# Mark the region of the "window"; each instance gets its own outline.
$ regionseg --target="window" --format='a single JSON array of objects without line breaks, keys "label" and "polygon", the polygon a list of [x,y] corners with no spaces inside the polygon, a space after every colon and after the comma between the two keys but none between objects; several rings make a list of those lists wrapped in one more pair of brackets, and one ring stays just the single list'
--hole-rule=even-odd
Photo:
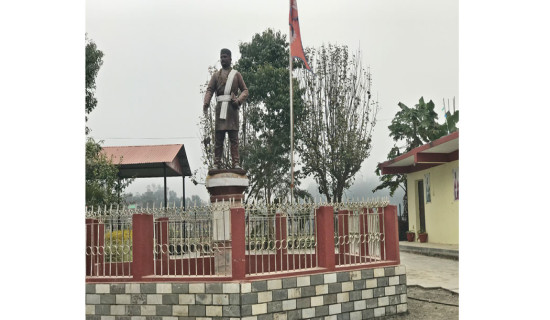
[{"label": "window", "polygon": [[431,193],[430,178],[430,174],[428,173],[429,174],[425,174],[425,191],[426,197],[425,195],[426,203],[430,203],[431,201]]},{"label": "window", "polygon": [[456,168],[452,170],[453,174],[454,188],[453,187],[454,193],[454,200],[459,200],[459,170],[460,169]]}]

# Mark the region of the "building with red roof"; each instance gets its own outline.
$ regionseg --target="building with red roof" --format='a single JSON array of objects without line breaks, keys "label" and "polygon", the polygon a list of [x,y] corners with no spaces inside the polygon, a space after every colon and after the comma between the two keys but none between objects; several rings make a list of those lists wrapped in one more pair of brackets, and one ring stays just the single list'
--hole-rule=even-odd
[{"label": "building with red roof", "polygon": [[428,233],[428,242],[446,244],[458,244],[459,238],[459,130],[414,149],[393,159],[379,164],[382,174],[405,174],[407,181],[407,190],[409,225],[409,230],[414,230],[417,234],[421,229]]}]

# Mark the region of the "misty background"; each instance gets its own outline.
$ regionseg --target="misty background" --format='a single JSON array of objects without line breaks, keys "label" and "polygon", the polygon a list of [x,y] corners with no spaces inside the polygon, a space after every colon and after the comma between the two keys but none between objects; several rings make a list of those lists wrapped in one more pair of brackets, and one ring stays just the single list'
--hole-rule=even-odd
[{"label": "misty background", "polygon": [[[86,2],[86,33],[104,54],[103,63],[96,80],[98,105],[89,116],[90,136],[97,140],[104,140],[103,146],[119,146],[184,143],[192,172],[202,166],[198,123],[202,110],[202,97],[199,87],[209,80],[208,66],[219,66],[219,49],[226,47],[232,51],[233,64],[241,57],[237,46],[242,42],[250,42],[254,34],[261,33],[269,28],[280,31],[288,36],[288,1],[162,1],[126,0],[118,1],[97,0]],[[379,182],[374,173],[377,163],[384,162],[393,143],[387,128],[402,102],[412,108],[422,95],[426,101],[433,100],[442,124],[443,119],[442,102],[456,100],[456,110],[459,103],[458,80],[458,0],[351,0],[343,1],[313,0],[298,0],[298,8],[303,47],[316,47],[330,43],[349,46],[350,53],[361,51],[363,66],[370,68],[373,79],[373,97],[379,101],[380,108],[373,134],[373,145],[369,158],[365,160],[351,188],[345,192],[344,198],[382,197],[390,193],[386,190],[370,192]],[[141,178],[135,180],[124,192],[133,194],[146,192],[148,186],[163,185],[163,178]],[[209,197],[204,185],[194,185],[186,178],[186,198],[196,195],[205,200]],[[181,197],[182,191],[181,178],[167,178],[167,187]],[[314,197],[318,197],[317,185],[311,177],[302,184]],[[398,190],[391,202],[395,204],[401,201],[404,192]]]}]

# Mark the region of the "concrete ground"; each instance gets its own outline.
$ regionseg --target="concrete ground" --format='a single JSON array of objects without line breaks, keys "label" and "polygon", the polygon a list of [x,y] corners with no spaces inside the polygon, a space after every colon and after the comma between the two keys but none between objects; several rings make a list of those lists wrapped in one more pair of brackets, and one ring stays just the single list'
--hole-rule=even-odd
[{"label": "concrete ground", "polygon": [[384,317],[384,320],[438,320],[442,319],[451,320],[459,320],[459,287],[458,246],[411,242],[400,242],[400,249],[401,265],[406,266],[407,282],[407,313],[400,314]]},{"label": "concrete ground", "polygon": [[407,285],[419,285],[426,288],[440,287],[459,293],[459,274],[458,261],[444,258],[433,257],[417,254],[405,252],[401,252],[401,264],[406,266],[407,281]]},{"label": "concrete ground", "polygon": [[[419,285],[426,288],[430,288],[439,287],[450,290],[459,294],[459,264],[458,260],[408,252],[400,250],[401,264],[406,266],[407,280],[407,285]],[[445,245],[429,244],[420,244],[424,247],[424,251],[437,252],[437,250],[455,250],[458,257],[458,246],[449,247]],[[400,246],[411,246],[411,243],[400,243]]]}]

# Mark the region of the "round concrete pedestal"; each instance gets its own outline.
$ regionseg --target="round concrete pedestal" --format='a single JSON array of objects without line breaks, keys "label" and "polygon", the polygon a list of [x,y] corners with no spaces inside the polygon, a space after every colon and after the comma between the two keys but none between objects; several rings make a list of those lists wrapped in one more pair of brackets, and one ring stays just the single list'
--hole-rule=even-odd
[{"label": "round concrete pedestal", "polygon": [[206,187],[210,195],[210,199],[211,203],[223,201],[235,201],[235,203],[241,203],[244,199],[244,195],[243,193],[248,185],[249,181],[244,170],[240,169],[218,169],[220,170],[210,169],[206,181]]}]

